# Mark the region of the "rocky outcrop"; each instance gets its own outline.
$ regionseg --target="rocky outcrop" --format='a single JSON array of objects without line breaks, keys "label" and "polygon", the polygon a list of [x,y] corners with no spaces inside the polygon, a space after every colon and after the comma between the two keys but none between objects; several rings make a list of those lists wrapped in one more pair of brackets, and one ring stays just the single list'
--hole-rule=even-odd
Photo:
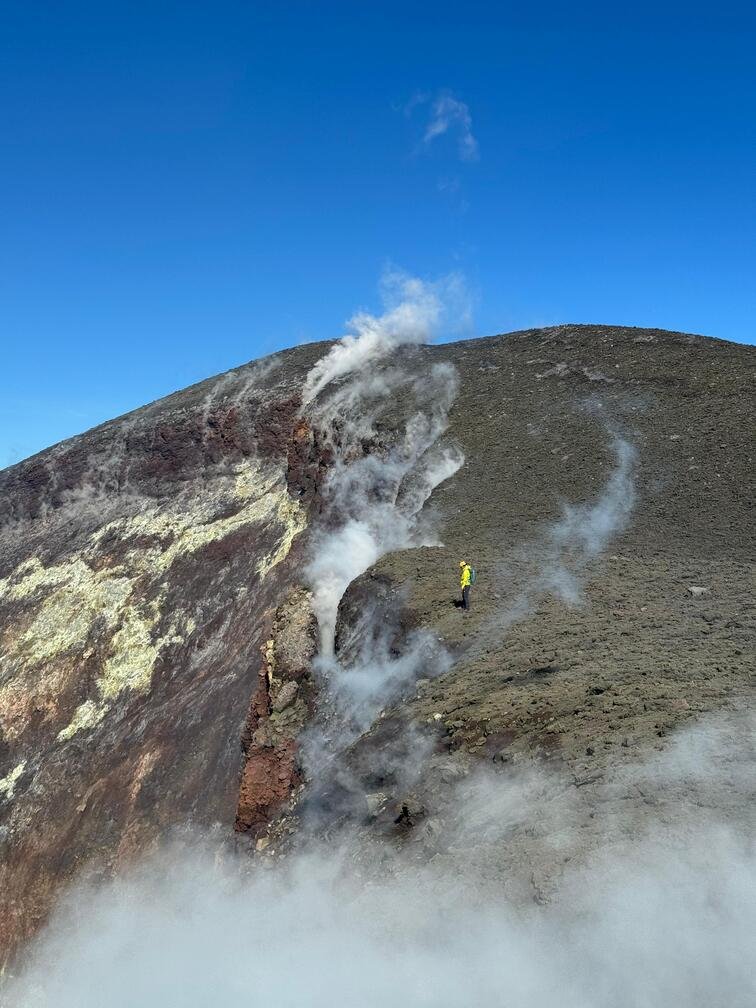
[{"label": "rocky outcrop", "polygon": [[261,649],[262,657],[257,686],[250,705],[242,741],[244,759],[235,827],[238,832],[260,835],[284,808],[302,780],[297,760],[297,738],[306,725],[311,712],[314,689],[311,672],[316,649],[316,625],[307,594],[302,588],[294,590],[278,607],[269,623],[269,633]]}]

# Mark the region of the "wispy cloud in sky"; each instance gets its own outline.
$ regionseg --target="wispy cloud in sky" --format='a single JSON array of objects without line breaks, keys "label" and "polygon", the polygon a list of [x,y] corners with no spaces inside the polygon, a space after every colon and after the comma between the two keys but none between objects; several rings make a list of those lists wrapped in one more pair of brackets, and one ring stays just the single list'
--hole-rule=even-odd
[{"label": "wispy cloud in sky", "polygon": [[444,90],[433,96],[417,94],[406,107],[407,114],[411,114],[418,105],[430,105],[429,115],[422,140],[423,147],[428,148],[438,138],[448,134],[456,137],[458,157],[463,161],[476,161],[479,157],[479,146],[472,129],[472,119],[468,105],[456,97],[450,91]]}]

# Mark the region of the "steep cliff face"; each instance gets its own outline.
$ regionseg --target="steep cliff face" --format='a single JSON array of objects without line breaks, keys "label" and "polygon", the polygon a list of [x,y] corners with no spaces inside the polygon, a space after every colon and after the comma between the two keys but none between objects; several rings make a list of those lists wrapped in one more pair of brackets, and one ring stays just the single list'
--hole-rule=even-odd
[{"label": "steep cliff face", "polygon": [[[43,922],[60,888],[78,874],[111,872],[185,824],[257,840],[262,849],[297,831],[310,793],[323,784],[303,757],[302,740],[323,713],[314,658],[319,641],[309,581],[302,575],[316,536],[334,524],[333,505],[323,493],[341,431],[321,428],[301,406],[304,379],[325,348],[310,345],[231,372],[109,423],[0,474],[0,945],[10,953]],[[418,628],[445,642],[452,656],[391,700],[377,706],[348,745],[368,830],[383,816],[392,835],[413,828],[430,798],[410,799],[380,761],[413,724],[431,732],[436,755],[502,762],[533,754],[568,767],[581,786],[593,787],[607,768],[663,743],[666,733],[693,715],[746,703],[747,650],[753,615],[748,590],[753,526],[746,505],[752,470],[752,351],[702,338],[647,330],[566,326],[453,345],[398,350],[399,366],[422,377],[435,364],[454,365],[461,381],[446,437],[464,449],[465,465],[436,489],[430,506],[439,510],[443,545],[392,552],[354,582],[342,603],[336,647],[360,649],[360,614],[377,599],[399,621],[386,653]],[[611,431],[633,450],[612,506],[628,519],[601,533],[606,514],[574,511],[567,532],[555,533],[565,504],[587,508],[600,501],[617,463]],[[383,455],[414,404],[400,398],[381,420],[379,436],[359,444],[358,456]],[[462,554],[479,570],[470,614],[454,605],[456,566]],[[414,791],[456,778],[458,771],[432,761]],[[329,791],[319,803],[319,815],[350,816],[354,807]]]},{"label": "steep cliff face", "polygon": [[299,389],[312,349],[203,384],[57,447],[1,474],[2,564],[0,583],[0,813],[2,820],[0,927],[4,948],[11,948],[42,920],[60,883],[78,871],[111,871],[179,823],[232,825],[239,805],[240,822],[254,823],[286,793],[281,767],[293,774],[290,741],[269,751],[265,770],[257,768],[257,793],[239,795],[240,749],[246,719],[266,715],[276,700],[275,679],[265,674],[265,653],[277,607],[295,582],[298,545],[317,486],[317,465],[310,459],[310,436],[298,417]]}]

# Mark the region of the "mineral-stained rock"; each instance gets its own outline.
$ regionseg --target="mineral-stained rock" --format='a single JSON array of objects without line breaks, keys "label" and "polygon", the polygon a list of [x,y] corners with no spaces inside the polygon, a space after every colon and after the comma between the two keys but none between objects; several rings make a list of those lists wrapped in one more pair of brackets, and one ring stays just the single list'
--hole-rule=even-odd
[{"label": "mineral-stained rock", "polygon": [[289,741],[275,748],[256,751],[248,756],[242,775],[236,819],[236,828],[241,832],[256,832],[264,828],[290,795],[298,780],[297,773],[294,741]]},{"label": "mineral-stained rock", "polygon": [[300,700],[300,692],[305,692],[310,671],[310,663],[315,653],[315,625],[308,594],[304,590],[296,589],[287,596],[266,621],[266,640],[262,646],[257,688],[250,703],[242,739],[243,763],[241,786],[234,827],[239,832],[257,834],[276,816],[301,780],[296,757],[298,735],[305,726],[309,710],[308,699]]},{"label": "mineral-stained rock", "polygon": [[[317,645],[317,634],[316,621],[309,600],[308,593],[302,589],[294,589],[276,610],[274,631],[275,635],[275,676],[282,680],[299,680],[310,672]],[[292,697],[296,695],[296,691],[290,692]]]},{"label": "mineral-stained rock", "polygon": [[[289,448],[298,420],[298,387],[315,350],[281,357],[280,381],[253,366],[203,384],[92,431],[0,473],[0,960],[43,920],[56,893],[80,868],[110,871],[146,848],[175,824],[189,822],[200,829],[216,822],[232,823],[239,803],[242,729],[256,686],[267,619],[295,579],[289,568],[307,521],[307,508],[287,490]],[[278,771],[248,773],[244,785],[278,795],[287,788]],[[292,764],[289,751],[277,764]]]}]

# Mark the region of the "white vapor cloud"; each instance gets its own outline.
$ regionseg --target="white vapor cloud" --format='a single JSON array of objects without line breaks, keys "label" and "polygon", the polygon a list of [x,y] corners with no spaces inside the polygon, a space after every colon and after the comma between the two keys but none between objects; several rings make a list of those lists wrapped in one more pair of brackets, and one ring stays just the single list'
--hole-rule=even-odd
[{"label": "white vapor cloud", "polygon": [[[720,745],[696,752],[696,730],[688,733],[685,748],[692,759],[688,795],[676,803],[677,816],[646,804],[644,827],[628,832],[624,802],[604,807],[597,842],[589,857],[569,859],[560,854],[584,843],[584,827],[575,822],[565,783],[534,767],[485,775],[451,793],[452,818],[443,820],[436,852],[422,857],[416,841],[403,848],[374,842],[366,848],[356,835],[281,859],[260,858],[251,863],[207,844],[178,843],[107,885],[73,890],[37,943],[20,976],[6,987],[1,1001],[8,1008],[218,1008],[243,1001],[252,1008],[330,1008],[333,1004],[382,1008],[399,1000],[409,1008],[468,1008],[489,1004],[534,1008],[630,1008],[684,1005],[688,1008],[750,1008],[756,997],[751,945],[756,923],[756,858],[745,820],[728,824],[701,813],[711,773],[735,757],[747,726],[741,723],[720,732]],[[528,876],[535,866],[533,855],[520,865],[508,858],[515,842],[544,836],[559,831],[561,847],[554,847],[555,886],[541,902],[506,896],[511,875]],[[480,832],[497,859],[498,873],[485,875],[476,860]],[[659,802],[664,802],[664,763],[655,765]]]},{"label": "white vapor cloud", "polygon": [[438,138],[448,133],[454,134],[456,138],[458,155],[461,161],[474,161],[479,159],[479,146],[472,129],[472,119],[468,105],[457,98],[450,91],[441,91],[434,98],[418,95],[407,106],[408,115],[417,105],[430,103],[430,110],[422,141],[424,146],[428,147]]},{"label": "white vapor cloud", "polygon": [[513,550],[500,572],[501,580],[507,591],[508,601],[495,618],[498,629],[504,629],[527,614],[541,597],[551,594],[571,605],[578,605],[582,597],[582,576],[589,565],[626,526],[634,505],[636,449],[627,439],[612,433],[611,448],[615,463],[598,498],[590,503],[565,505],[560,519],[546,528],[538,539]]},{"label": "white vapor cloud", "polygon": [[363,368],[368,364],[385,356],[400,345],[427,343],[436,335],[442,322],[455,326],[469,318],[469,302],[463,278],[458,274],[452,274],[436,282],[427,282],[395,269],[387,269],[382,276],[381,292],[386,311],[379,316],[363,311],[357,313],[347,322],[348,332],[312,369],[306,380],[303,398],[305,404],[311,402],[328,383]]}]

